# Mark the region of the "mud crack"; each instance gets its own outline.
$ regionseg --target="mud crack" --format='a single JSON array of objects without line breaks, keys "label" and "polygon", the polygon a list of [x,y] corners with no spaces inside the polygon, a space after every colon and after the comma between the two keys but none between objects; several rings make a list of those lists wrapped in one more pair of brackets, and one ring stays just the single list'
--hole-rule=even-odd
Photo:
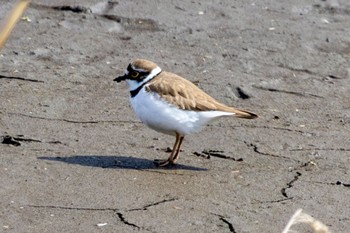
[{"label": "mud crack", "polygon": [[131,226],[138,229],[142,228],[138,226],[137,225],[130,222],[126,220],[126,219],[122,212],[119,212],[119,209],[115,208],[98,208],[80,207],[73,207],[63,206],[45,205],[26,205],[27,207],[36,208],[55,209],[69,210],[86,211],[106,211],[115,212],[121,222],[129,226]]},{"label": "mud crack", "polygon": [[66,5],[56,6],[51,6],[34,3],[32,2],[30,5],[31,8],[45,10],[52,9],[50,10],[61,11],[69,11],[75,13],[91,13],[91,9],[86,7],[77,5],[75,6]]},{"label": "mud crack", "polygon": [[114,15],[104,14],[99,16],[109,20],[114,21],[121,24],[124,28],[132,30],[155,31],[160,31],[161,29],[159,24],[155,21],[151,19],[141,18],[130,18]]},{"label": "mud crack", "polygon": [[227,220],[224,216],[216,214],[213,214],[218,217],[219,217],[219,220],[226,224],[227,224],[228,228],[229,228],[230,232],[235,233],[237,233],[232,223]]},{"label": "mud crack", "polygon": [[116,212],[117,215],[120,221],[129,226],[131,226],[135,228],[140,229],[140,227],[135,224],[131,223],[125,219],[124,215],[120,212]]},{"label": "mud crack", "polygon": [[237,159],[233,157],[228,156],[224,154],[223,155],[224,151],[216,150],[204,150],[201,152],[193,152],[193,154],[197,156],[202,157],[209,159],[212,157],[215,157],[223,159],[227,159],[240,162],[243,161],[243,158],[239,158]]},{"label": "mud crack", "polygon": [[236,232],[232,224],[232,223],[229,222],[229,221],[222,217],[219,218],[219,219],[228,225],[230,232],[235,233],[236,233]]},{"label": "mud crack", "polygon": [[19,142],[42,142],[42,141],[34,139],[26,138],[23,137],[23,135],[18,135],[17,137],[9,136],[11,135],[7,135],[3,136],[3,139],[1,143],[3,144],[7,144],[15,146],[19,146],[22,144]]},{"label": "mud crack", "polygon": [[72,207],[64,206],[46,205],[25,205],[28,207],[35,208],[52,209],[57,209],[70,210],[87,211],[118,211],[118,209],[112,208],[98,208],[80,207]]},{"label": "mud crack", "polygon": [[112,14],[105,14],[109,11],[116,5],[119,3],[115,1],[108,1],[105,5],[105,9],[100,14],[95,12],[90,8],[78,5],[74,6],[67,5],[55,6],[50,6],[39,4],[31,3],[31,7],[38,9],[48,10],[61,11],[67,11],[79,14],[93,14],[94,16],[110,20],[118,23],[122,25],[125,29],[134,30],[141,31],[139,30],[146,31],[160,31],[161,29],[159,23],[152,19],[142,18],[132,18],[124,17]]},{"label": "mud crack", "polygon": [[345,183],[340,181],[332,182],[328,182],[312,181],[308,181],[311,183],[315,183],[327,185],[331,185],[342,186],[348,188],[350,188],[350,183]]},{"label": "mud crack", "polygon": [[259,202],[263,204],[268,203],[282,203],[280,202],[284,203],[283,202],[293,199],[290,197],[281,199],[273,200],[265,201],[261,201]]},{"label": "mud crack", "polygon": [[238,97],[241,99],[248,99],[251,97],[243,91],[240,87],[238,87],[236,88],[238,95]]},{"label": "mud crack", "polygon": [[333,185],[338,185],[346,187],[350,187],[350,183],[344,183],[340,181],[338,181],[334,183],[330,183]]},{"label": "mud crack", "polygon": [[0,79],[4,79],[15,80],[27,81],[31,82],[35,82],[44,83],[44,81],[33,79],[29,79],[20,77],[10,76],[0,75]]},{"label": "mud crack", "polygon": [[70,11],[76,13],[91,13],[91,10],[88,8],[81,6],[74,6],[64,5],[62,6],[53,6],[52,9],[62,11]]},{"label": "mud crack", "polygon": [[254,152],[262,155],[275,157],[277,158],[281,158],[285,159],[292,160],[299,162],[301,161],[297,160],[296,160],[288,157],[275,154],[264,152],[260,151],[257,145],[252,143],[249,143],[245,141],[244,142],[247,146],[248,148],[252,148]]},{"label": "mud crack", "polygon": [[172,198],[170,199],[166,199],[153,203],[146,205],[140,208],[136,208],[127,210],[128,212],[135,211],[141,211],[146,210],[150,207],[157,206],[157,205],[165,203],[175,201],[179,199],[176,198]]},{"label": "mud crack", "polygon": [[296,182],[302,174],[300,172],[296,172],[296,174],[293,179],[289,182],[288,181],[287,186],[281,189],[281,192],[284,197],[292,199],[292,197],[289,197],[286,191],[288,190],[286,189],[289,189],[293,187],[294,182]]},{"label": "mud crack", "polygon": [[350,151],[350,149],[348,148],[299,148],[295,149],[290,149],[290,151],[343,151],[345,152]]},{"label": "mud crack", "polygon": [[324,98],[321,96],[309,93],[302,93],[293,91],[277,89],[275,88],[266,87],[253,85],[254,88],[259,89],[264,91],[277,92],[281,93],[294,95],[304,97],[309,97]]},{"label": "mud crack", "polygon": [[11,112],[5,113],[0,111],[0,114],[5,114],[17,116],[28,117],[28,118],[44,120],[51,121],[59,121],[76,124],[90,124],[109,123],[124,123],[137,124],[141,124],[141,122],[135,121],[127,121],[119,120],[121,121],[105,120],[90,120],[92,121],[77,120],[61,118],[50,118],[38,116],[36,116],[20,113],[15,113]]},{"label": "mud crack", "polygon": [[20,146],[21,144],[21,143],[15,140],[10,136],[6,135],[5,137],[4,135],[2,142],[0,143],[4,144],[16,146]]},{"label": "mud crack", "polygon": [[[3,137],[2,144],[6,144],[16,146],[21,146],[21,142],[32,142],[43,143],[43,142],[43,141],[35,139],[28,138],[24,138],[24,136],[22,135],[12,136],[8,135],[4,135]],[[45,142],[44,143],[59,144],[63,144],[62,142],[55,140],[57,141],[51,141]]]},{"label": "mud crack", "polygon": [[280,127],[276,127],[262,126],[251,125],[245,124],[241,124],[243,125],[236,126],[232,126],[232,128],[252,128],[257,129],[255,128],[262,129],[276,130],[281,131],[294,132],[299,133],[303,135],[308,135],[313,136],[316,134],[314,133],[308,132],[300,130],[293,129]]},{"label": "mud crack", "polygon": [[300,72],[308,74],[315,74],[315,73],[308,69],[302,68],[296,68],[289,66],[288,66],[284,64],[279,64],[278,67],[285,69],[287,69],[294,72]]}]

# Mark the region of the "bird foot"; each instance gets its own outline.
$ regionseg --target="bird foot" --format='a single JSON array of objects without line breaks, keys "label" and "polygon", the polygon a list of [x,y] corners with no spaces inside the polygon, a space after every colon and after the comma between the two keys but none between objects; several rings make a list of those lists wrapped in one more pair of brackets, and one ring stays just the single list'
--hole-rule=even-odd
[{"label": "bird foot", "polygon": [[175,164],[174,161],[170,160],[167,160],[155,159],[154,162],[155,165],[161,167],[163,167]]}]

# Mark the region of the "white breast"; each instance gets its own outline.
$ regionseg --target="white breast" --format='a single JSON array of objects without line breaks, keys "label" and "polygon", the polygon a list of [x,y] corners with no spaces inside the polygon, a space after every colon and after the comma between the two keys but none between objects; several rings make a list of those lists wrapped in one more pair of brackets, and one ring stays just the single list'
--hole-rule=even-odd
[{"label": "white breast", "polygon": [[138,94],[133,98],[131,98],[131,103],[134,110],[141,121],[151,128],[155,130],[166,134],[175,135],[176,132],[184,136],[185,135],[197,132],[201,130],[207,123],[214,119],[222,116],[226,116],[233,115],[233,113],[224,112],[220,111],[191,111],[178,109],[176,106],[170,104],[165,101],[158,95],[154,93],[146,92],[143,87]]}]

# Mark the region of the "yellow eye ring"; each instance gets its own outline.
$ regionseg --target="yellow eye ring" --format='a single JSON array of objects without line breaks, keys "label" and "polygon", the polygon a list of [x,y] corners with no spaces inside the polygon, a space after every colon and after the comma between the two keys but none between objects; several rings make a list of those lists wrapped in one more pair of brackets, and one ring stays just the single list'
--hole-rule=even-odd
[{"label": "yellow eye ring", "polygon": [[131,73],[131,77],[133,78],[137,78],[139,76],[139,72],[134,71],[134,72]]}]

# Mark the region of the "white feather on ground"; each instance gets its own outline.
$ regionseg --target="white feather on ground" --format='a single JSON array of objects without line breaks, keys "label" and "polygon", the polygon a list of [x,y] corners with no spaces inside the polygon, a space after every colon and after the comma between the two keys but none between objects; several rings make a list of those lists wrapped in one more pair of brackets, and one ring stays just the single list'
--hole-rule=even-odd
[{"label": "white feather on ground", "polygon": [[307,224],[312,228],[314,233],[331,233],[327,226],[325,225],[321,222],[311,216],[307,214],[302,212],[302,209],[298,209],[291,218],[285,228],[282,233],[290,233],[295,232],[291,230],[291,228],[292,226],[298,224],[303,223]]}]

